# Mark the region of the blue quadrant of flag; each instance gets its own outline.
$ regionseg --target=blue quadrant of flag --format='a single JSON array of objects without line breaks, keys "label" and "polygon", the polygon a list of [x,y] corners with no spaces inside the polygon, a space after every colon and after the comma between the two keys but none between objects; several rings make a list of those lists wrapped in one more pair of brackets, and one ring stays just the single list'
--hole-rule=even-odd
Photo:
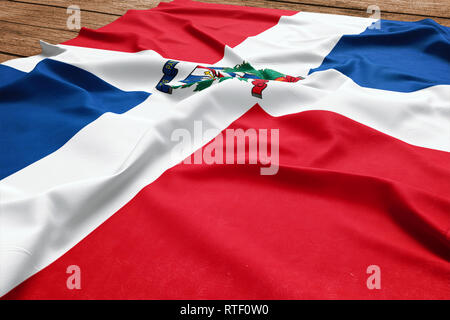
[{"label": "blue quadrant of flag", "polygon": [[115,87],[87,71],[69,64],[49,59],[44,59],[29,73],[23,72],[7,66],[1,66],[0,73],[0,155],[0,180],[57,150],[62,146],[80,130],[106,112],[121,114],[143,102],[151,94],[143,91],[125,92]]},{"label": "blue quadrant of flag", "polygon": [[440,25],[429,18],[415,22],[380,20],[381,29],[377,29],[375,24],[366,29],[362,34],[344,35],[318,68],[311,69],[309,73],[330,69],[335,69],[349,77],[360,86],[378,89],[403,92],[410,92],[436,85],[443,85],[450,84],[450,45],[449,41],[450,35],[450,28]]}]

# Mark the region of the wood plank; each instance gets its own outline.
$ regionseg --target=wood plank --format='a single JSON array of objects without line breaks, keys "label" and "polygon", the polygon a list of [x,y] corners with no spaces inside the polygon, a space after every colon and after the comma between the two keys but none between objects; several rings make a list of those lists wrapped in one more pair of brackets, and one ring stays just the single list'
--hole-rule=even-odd
[{"label": "wood plank", "polygon": [[11,54],[0,53],[0,63],[2,63],[8,60],[18,58],[18,56],[10,55]]},{"label": "wood plank", "polygon": [[76,32],[59,30],[13,23],[4,21],[0,21],[0,50],[4,53],[15,54],[25,56],[39,54],[41,51],[39,40],[42,40],[51,43],[60,43],[73,38],[78,34]]},{"label": "wood plank", "polygon": [[[313,4],[306,4],[306,2],[322,1],[327,3],[327,0],[281,0],[277,1],[263,0],[198,0],[204,2],[229,4],[250,6],[285,9],[291,10],[338,14],[367,17],[371,15],[366,12],[366,7],[361,6],[353,9],[345,8],[342,4],[342,8],[338,8]],[[128,9],[147,9],[155,7],[159,4],[160,0],[130,0],[126,1],[110,0],[74,0],[69,3],[79,5],[83,13],[82,20],[83,24],[83,16],[89,11],[102,12],[110,14],[123,15]],[[380,16],[384,19],[407,21],[415,21],[423,19],[424,15],[417,15],[382,11]],[[62,8],[67,8],[68,0],[13,0],[16,2],[38,3],[45,4]],[[450,26],[450,18],[436,18],[435,16],[434,20],[439,23],[446,26]],[[350,0],[341,1],[338,3],[343,3],[347,1],[351,4],[356,1]],[[449,5],[443,5],[443,9],[447,8],[447,12],[450,12]],[[168,3],[171,0],[161,0]],[[426,2],[435,0],[425,0],[425,4]],[[389,0],[383,0],[382,3]],[[390,10],[397,11],[400,9]]]},{"label": "wood plank", "polygon": [[[424,16],[450,18],[450,1],[434,0],[423,0],[419,1],[403,0],[379,0],[375,1],[371,0],[283,0],[273,1],[268,0],[264,1],[256,1],[264,4],[258,6],[277,7],[282,6],[282,3],[291,4],[295,4],[301,6],[317,6],[331,8],[354,9],[366,12],[368,5],[378,5],[385,15],[389,13],[410,14],[420,16]],[[160,0],[129,0],[125,1],[117,0],[72,0],[69,2],[66,0],[13,0],[22,2],[43,4],[65,8],[70,4],[79,5],[82,10],[122,15],[129,9],[147,9],[155,7],[159,4]],[[255,0],[236,0],[232,2],[244,5],[248,2],[255,2]],[[213,2],[226,3],[229,1],[211,1],[199,0],[205,2]],[[168,3],[171,0],[161,0]],[[275,1],[276,5],[269,4]]]},{"label": "wood plank", "polygon": [[[52,29],[69,30],[67,26],[67,19],[69,18],[66,9],[55,7],[8,1],[0,1],[0,21],[4,21],[28,25],[43,27],[47,27]],[[117,19],[117,16],[108,14],[80,11],[81,27],[84,27],[96,29],[112,22]]]},{"label": "wood plank", "polygon": [[366,11],[368,6],[372,5],[376,5],[383,11],[387,13],[390,12],[395,13],[412,14],[416,15],[438,17],[450,18],[450,1],[436,0],[422,0],[418,1],[404,0],[376,0],[378,1],[370,0],[283,0],[283,1],[294,3],[325,6],[330,7],[357,9]]},{"label": "wood plank", "polygon": [[[11,0],[15,2],[30,3],[52,6],[66,9],[70,5],[78,5],[81,10],[85,11],[105,13],[112,14],[120,16],[126,13],[126,11],[132,9],[136,9],[143,10],[152,8],[158,5],[162,1],[158,0],[129,0],[125,1],[121,0],[69,0],[71,1],[63,0]],[[169,2],[172,0],[161,0],[164,2]]]}]

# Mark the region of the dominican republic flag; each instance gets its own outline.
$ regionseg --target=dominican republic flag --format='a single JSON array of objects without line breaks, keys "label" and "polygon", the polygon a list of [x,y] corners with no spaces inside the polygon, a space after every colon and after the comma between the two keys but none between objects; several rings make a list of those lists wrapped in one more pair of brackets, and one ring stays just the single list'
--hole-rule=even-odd
[{"label": "dominican republic flag", "polygon": [[7,61],[0,66],[0,296],[9,299],[450,299],[450,29],[427,18],[416,23],[174,0],[147,11],[133,10],[99,30],[82,29],[75,39],[56,45],[43,42],[41,55]]}]

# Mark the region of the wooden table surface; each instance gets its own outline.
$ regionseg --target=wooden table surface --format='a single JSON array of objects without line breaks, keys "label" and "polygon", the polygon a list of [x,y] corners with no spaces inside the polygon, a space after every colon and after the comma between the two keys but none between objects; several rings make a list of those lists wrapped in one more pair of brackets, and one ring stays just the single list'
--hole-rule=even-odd
[{"label": "wooden table surface", "polygon": [[[81,26],[89,28],[99,28],[113,21],[130,9],[149,9],[158,5],[160,0],[21,0],[0,0],[0,62],[17,57],[34,55],[40,52],[39,39],[55,44],[60,43],[75,37],[79,31],[67,29],[66,23],[68,16],[66,8],[70,5],[78,5],[81,10]],[[394,20],[413,21],[430,18],[443,25],[450,26],[450,0],[444,0],[201,0],[205,2],[210,2],[259,7],[263,7],[336,14],[366,17],[370,16],[366,9],[370,5],[377,5],[381,10],[381,18]]]}]

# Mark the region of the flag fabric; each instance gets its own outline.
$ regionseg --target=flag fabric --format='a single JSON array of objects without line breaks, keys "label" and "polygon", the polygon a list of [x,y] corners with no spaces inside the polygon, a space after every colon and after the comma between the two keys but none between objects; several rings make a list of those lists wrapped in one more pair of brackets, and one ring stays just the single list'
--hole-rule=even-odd
[{"label": "flag fabric", "polygon": [[[429,19],[407,22],[174,0],[149,10],[131,10],[112,23],[97,30],[82,29],[77,37],[59,45],[42,42],[41,55],[11,60],[0,65],[0,296],[8,299],[450,299],[450,29]],[[79,266],[81,289],[68,289],[69,266]]]}]

